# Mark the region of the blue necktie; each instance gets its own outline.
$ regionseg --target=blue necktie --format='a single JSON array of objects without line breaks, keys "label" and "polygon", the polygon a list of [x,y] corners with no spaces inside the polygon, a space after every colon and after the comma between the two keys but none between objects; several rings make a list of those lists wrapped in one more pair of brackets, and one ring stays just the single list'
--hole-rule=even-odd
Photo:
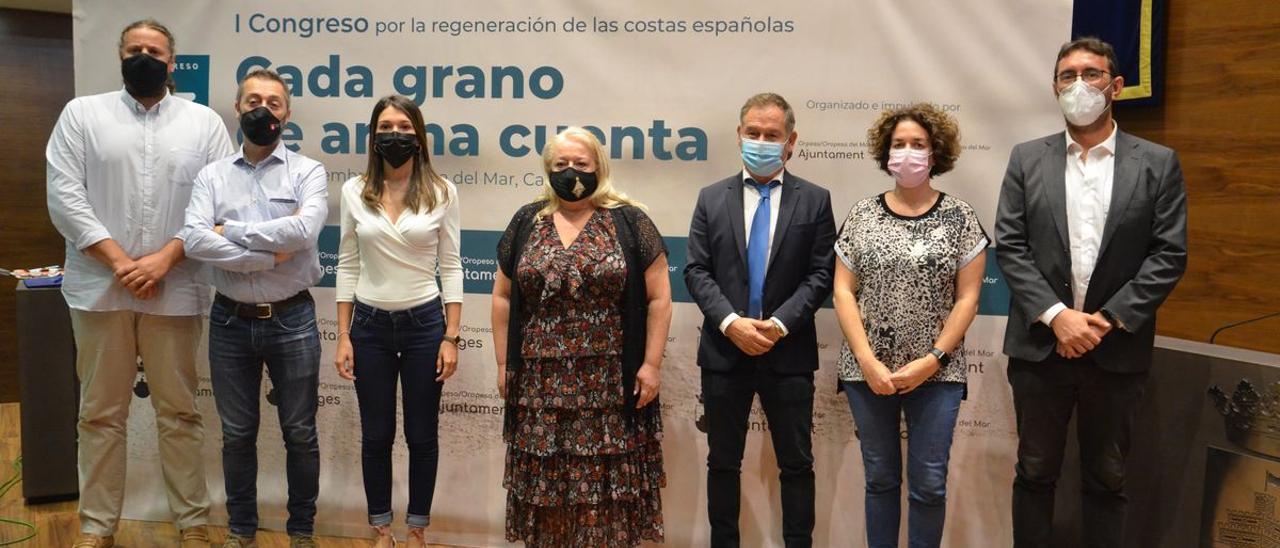
[{"label": "blue necktie", "polygon": [[748,317],[756,319],[762,318],[762,305],[765,274],[768,262],[771,209],[771,189],[782,183],[775,181],[765,184],[748,181],[761,194],[753,218],[747,248],[749,286]]}]

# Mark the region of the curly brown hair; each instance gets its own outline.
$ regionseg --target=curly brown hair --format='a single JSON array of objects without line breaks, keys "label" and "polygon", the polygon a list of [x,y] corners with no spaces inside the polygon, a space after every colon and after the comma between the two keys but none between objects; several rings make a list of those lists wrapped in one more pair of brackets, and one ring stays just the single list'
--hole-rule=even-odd
[{"label": "curly brown hair", "polygon": [[961,151],[959,126],[956,119],[931,103],[916,103],[906,107],[885,111],[867,132],[867,147],[881,170],[890,174],[888,164],[893,132],[901,121],[910,120],[920,125],[928,134],[934,163],[929,176],[934,177],[952,170]]}]

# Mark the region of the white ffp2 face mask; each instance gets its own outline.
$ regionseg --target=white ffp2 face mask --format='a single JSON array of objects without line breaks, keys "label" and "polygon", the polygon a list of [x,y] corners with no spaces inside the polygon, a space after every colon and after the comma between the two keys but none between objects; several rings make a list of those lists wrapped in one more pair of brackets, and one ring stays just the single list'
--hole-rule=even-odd
[{"label": "white ffp2 face mask", "polygon": [[1058,101],[1064,116],[1071,125],[1078,126],[1086,126],[1097,120],[1107,110],[1106,91],[1111,88],[1111,84],[1101,90],[1086,83],[1083,79],[1078,77],[1075,82],[1058,93]]}]

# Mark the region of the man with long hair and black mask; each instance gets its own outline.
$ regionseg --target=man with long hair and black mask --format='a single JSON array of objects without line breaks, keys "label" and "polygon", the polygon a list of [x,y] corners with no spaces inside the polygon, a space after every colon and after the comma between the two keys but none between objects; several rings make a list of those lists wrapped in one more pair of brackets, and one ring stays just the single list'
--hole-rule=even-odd
[{"label": "man with long hair and black mask", "polygon": [[266,69],[251,71],[241,81],[234,106],[245,141],[241,151],[205,167],[196,178],[186,214],[186,255],[210,266],[216,293],[210,315],[209,360],[215,403],[221,420],[223,440],[222,454],[230,531],[224,548],[256,547],[257,513],[257,441],[260,416],[259,400],[263,363],[271,379],[286,455],[289,518],[286,524],[292,547],[312,547],[320,467],[316,423],[320,346],[314,302],[308,290],[322,278],[316,243],[327,216],[327,175],[323,164],[290,150],[280,139],[291,114],[288,86],[278,74]]},{"label": "man with long hair and black mask", "polygon": [[181,533],[181,546],[209,546],[206,525],[209,504],[202,461],[203,423],[195,402],[195,355],[201,334],[201,313],[207,302],[208,287],[196,281],[197,264],[183,260],[183,216],[197,171],[234,151],[224,123],[212,109],[171,94],[176,42],[168,29],[152,19],[130,23],[121,33],[118,50],[124,87],[120,90],[72,99],[62,112],[47,145],[47,198],[51,220],[67,241],[63,293],[69,307],[77,349],[77,372],[80,383],[78,450],[81,534],[74,548],[106,548],[113,545],[124,497],[128,415],[139,357],[145,372],[156,417],[161,467],[171,512]]}]

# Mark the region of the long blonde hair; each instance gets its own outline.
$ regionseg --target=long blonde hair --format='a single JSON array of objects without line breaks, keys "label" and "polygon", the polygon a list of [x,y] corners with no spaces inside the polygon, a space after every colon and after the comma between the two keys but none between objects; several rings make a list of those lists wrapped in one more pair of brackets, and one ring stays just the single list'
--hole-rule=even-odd
[{"label": "long blonde hair", "polygon": [[[574,141],[585,146],[592,151],[596,161],[596,177],[598,182],[597,189],[589,198],[596,207],[610,209],[628,205],[647,210],[645,206],[614,187],[611,179],[608,155],[599,139],[591,132],[581,127],[573,126],[565,129],[553,137],[544,148],[542,156],[544,172],[549,181],[552,170],[555,154],[564,143]],[[546,205],[537,214],[538,219],[550,215],[560,208],[561,202],[549,183],[545,183],[542,188],[541,199],[546,201]]]}]

